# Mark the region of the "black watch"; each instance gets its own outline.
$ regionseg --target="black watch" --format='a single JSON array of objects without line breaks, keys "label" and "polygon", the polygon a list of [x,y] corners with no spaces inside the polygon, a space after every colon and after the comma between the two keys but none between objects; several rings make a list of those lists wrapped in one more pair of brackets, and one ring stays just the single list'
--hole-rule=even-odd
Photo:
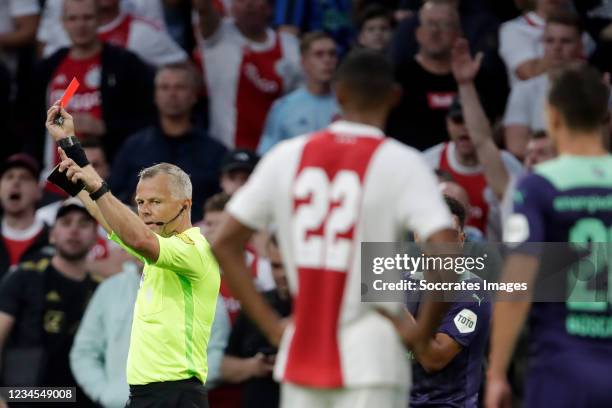
[{"label": "black watch", "polygon": [[105,194],[110,191],[108,184],[104,181],[103,180],[101,187],[97,190],[96,191],[89,194],[90,198],[94,201],[98,200],[100,198]]}]

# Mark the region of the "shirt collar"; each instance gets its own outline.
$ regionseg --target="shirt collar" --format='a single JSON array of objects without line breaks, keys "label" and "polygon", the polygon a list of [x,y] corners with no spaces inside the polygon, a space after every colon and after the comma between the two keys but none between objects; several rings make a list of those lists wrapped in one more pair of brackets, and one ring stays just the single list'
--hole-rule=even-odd
[{"label": "shirt collar", "polygon": [[544,27],[546,21],[535,12],[533,11],[532,11],[524,15],[524,17],[526,21],[530,26],[539,27],[539,28]]},{"label": "shirt collar", "polygon": [[331,132],[343,134],[348,134],[352,136],[377,137],[378,138],[386,137],[383,131],[376,127],[369,125],[343,120],[339,120],[332,123],[328,128]]}]

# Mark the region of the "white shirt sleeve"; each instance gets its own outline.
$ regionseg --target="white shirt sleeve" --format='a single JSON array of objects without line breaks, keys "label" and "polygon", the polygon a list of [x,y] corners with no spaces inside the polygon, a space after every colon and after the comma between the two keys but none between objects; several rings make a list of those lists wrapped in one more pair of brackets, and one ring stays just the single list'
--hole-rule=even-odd
[{"label": "white shirt sleeve", "polygon": [[511,21],[502,25],[500,32],[500,44],[499,53],[509,71],[514,73],[518,66],[524,62],[539,57],[538,52],[537,45],[533,43],[533,37],[521,30],[519,26],[515,22]]},{"label": "white shirt sleeve", "polygon": [[293,34],[285,32],[279,32],[283,53],[283,61],[281,62],[281,66],[277,67],[284,80],[285,86],[285,93],[291,92],[299,86],[303,80],[303,74],[300,60],[299,41]]},{"label": "white shirt sleeve", "polygon": [[530,84],[523,82],[518,82],[512,89],[508,101],[503,121],[504,126],[521,125],[529,127],[532,122],[533,107],[530,95]]},{"label": "white shirt sleeve", "polygon": [[444,148],[445,143],[439,143],[439,144],[431,147],[422,152],[422,156],[424,160],[429,166],[432,169],[438,169],[441,158]]},{"label": "white shirt sleeve", "polygon": [[274,289],[276,286],[272,272],[271,265],[269,259],[259,257],[257,260],[257,276],[255,282],[257,289],[262,292],[268,291]]},{"label": "white shirt sleeve", "polygon": [[525,172],[524,168],[520,161],[516,159],[517,158],[507,151],[501,151],[501,157],[503,162],[509,174],[510,178],[517,178]]},{"label": "white shirt sleeve", "polygon": [[45,45],[43,52],[43,57],[47,57],[62,47],[70,45],[70,40],[62,25],[61,20],[62,8],[63,0],[47,0],[45,3],[37,33],[37,40]]},{"label": "white shirt sleeve", "polygon": [[404,190],[400,195],[396,209],[400,221],[406,228],[415,232],[424,240],[428,239],[432,234],[452,226],[452,220],[449,209],[444,201],[435,175],[418,152],[412,150],[403,162],[406,163],[404,177],[406,181]]},{"label": "white shirt sleeve", "polygon": [[226,17],[222,18],[217,29],[211,36],[206,39],[202,38],[202,43],[205,48],[214,47],[219,44],[232,38],[236,40],[236,41],[240,41],[240,36],[237,29],[234,25],[234,21],[230,18]]},{"label": "white shirt sleeve", "polygon": [[58,0],[46,0],[44,7],[37,32],[37,40],[44,43],[47,43],[51,37],[52,29],[53,25],[61,24],[60,23],[59,15],[60,9],[58,6],[59,2]]},{"label": "white shirt sleeve", "polygon": [[158,66],[186,61],[188,57],[185,51],[173,41],[173,39],[165,32],[144,21],[137,20],[133,22],[130,32],[127,48],[134,52],[146,62],[152,65]]},{"label": "white shirt sleeve", "polygon": [[286,144],[280,144],[262,158],[249,178],[246,184],[235,193],[226,207],[226,211],[244,225],[255,230],[265,230],[267,226],[274,222],[274,216],[273,212],[274,202],[274,197],[272,193],[276,190],[276,185],[279,171],[284,168],[281,162],[284,153]]},{"label": "white shirt sleeve", "polygon": [[165,29],[165,22],[163,10],[162,0],[122,0],[121,4],[121,8],[124,12],[147,19],[160,27]]},{"label": "white shirt sleeve", "polygon": [[40,13],[40,9],[39,5],[38,0],[10,0],[10,16],[14,18],[17,17],[21,17],[31,15],[36,15]]}]

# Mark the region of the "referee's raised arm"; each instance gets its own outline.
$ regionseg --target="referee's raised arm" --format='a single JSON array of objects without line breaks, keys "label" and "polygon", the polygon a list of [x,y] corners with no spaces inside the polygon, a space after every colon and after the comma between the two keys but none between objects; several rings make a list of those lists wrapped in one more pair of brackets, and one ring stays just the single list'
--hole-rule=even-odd
[{"label": "referee's raised arm", "polygon": [[[49,109],[46,125],[49,132],[57,142],[62,160],[53,179],[56,184],[80,198],[92,214],[109,233],[109,237],[145,264],[134,312],[127,365],[127,379],[130,386],[130,407],[178,406],[182,404],[200,407],[208,407],[206,391],[203,385],[207,377],[207,351],[220,283],[219,267],[208,243],[199,230],[191,225],[192,185],[188,175],[177,166],[166,163],[157,164],[141,171],[136,191],[137,215],[112,195],[107,185],[88,162],[74,133],[74,124],[71,116],[57,104]],[[64,120],[61,125],[55,124],[58,115]]]}]

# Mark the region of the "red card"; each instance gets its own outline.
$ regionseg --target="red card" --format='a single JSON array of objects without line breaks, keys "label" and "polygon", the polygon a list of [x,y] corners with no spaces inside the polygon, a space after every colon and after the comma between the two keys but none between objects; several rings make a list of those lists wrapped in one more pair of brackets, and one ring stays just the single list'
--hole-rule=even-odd
[{"label": "red card", "polygon": [[66,107],[75,93],[78,88],[80,84],[76,78],[77,77],[74,77],[65,91],[60,102],[60,106],[64,108]]}]

